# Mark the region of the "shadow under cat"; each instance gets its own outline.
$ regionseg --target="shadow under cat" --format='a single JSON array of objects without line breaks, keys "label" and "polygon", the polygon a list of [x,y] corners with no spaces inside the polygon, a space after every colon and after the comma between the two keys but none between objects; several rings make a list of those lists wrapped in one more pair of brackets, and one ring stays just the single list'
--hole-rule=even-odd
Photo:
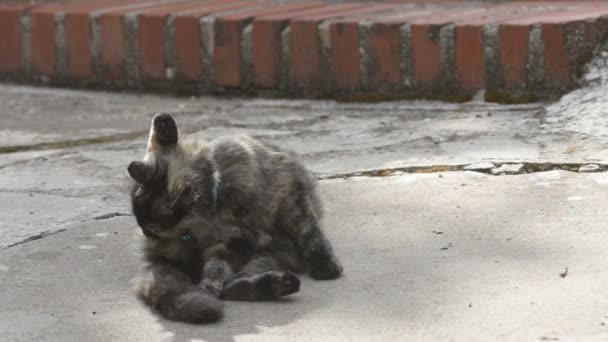
[{"label": "shadow under cat", "polygon": [[[236,342],[239,336],[260,334],[264,330],[278,328],[289,325],[300,320],[320,307],[319,302],[307,300],[305,294],[297,293],[290,296],[271,301],[257,302],[225,302],[225,316],[223,320],[211,324],[195,325],[167,320],[157,315],[157,321],[170,336],[167,336],[166,341],[177,342],[204,341],[209,342]],[[307,279],[302,279],[303,287],[314,281]]]}]

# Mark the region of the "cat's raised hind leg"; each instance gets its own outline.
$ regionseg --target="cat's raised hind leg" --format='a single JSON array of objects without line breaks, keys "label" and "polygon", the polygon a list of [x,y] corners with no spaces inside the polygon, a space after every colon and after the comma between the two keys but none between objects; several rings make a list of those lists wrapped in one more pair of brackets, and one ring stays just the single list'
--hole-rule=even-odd
[{"label": "cat's raised hind leg", "polygon": [[158,149],[162,147],[168,147],[176,145],[178,141],[178,131],[176,123],[170,114],[164,113],[160,113],[153,116],[148,143],[148,152],[157,152]]},{"label": "cat's raised hind leg", "polygon": [[141,184],[145,184],[153,182],[159,179],[164,175],[166,166],[161,155],[172,152],[178,141],[178,131],[176,123],[170,114],[160,113],[153,117],[147,144],[147,151],[142,161],[133,161],[128,167],[128,171],[131,177],[137,182]]}]

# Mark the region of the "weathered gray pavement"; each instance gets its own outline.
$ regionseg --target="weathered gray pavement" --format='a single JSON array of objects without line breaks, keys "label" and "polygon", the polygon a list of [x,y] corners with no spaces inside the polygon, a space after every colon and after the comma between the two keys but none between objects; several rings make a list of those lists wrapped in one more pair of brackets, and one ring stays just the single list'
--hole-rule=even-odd
[{"label": "weathered gray pavement", "polygon": [[[603,125],[603,88],[572,95],[564,102],[553,105],[498,106],[479,103],[453,104],[406,102],[383,104],[338,104],[331,102],[228,99],[184,99],[0,86],[0,289],[0,341],[497,341],[608,341],[608,277],[602,272],[608,267],[607,199],[608,173],[580,173],[556,170],[594,163],[604,169],[608,159],[608,127]],[[155,111],[173,112],[182,130],[206,138],[245,132],[299,152],[319,177],[327,212],[325,227],[345,267],[345,276],[337,281],[317,282],[304,277],[301,291],[287,300],[273,303],[227,303],[226,319],[217,325],[195,326],[164,321],[139,304],[130,292],[128,282],[137,270],[139,232],[129,212],[126,164],[142,156],[149,120]],[[461,170],[466,164],[494,161],[495,165],[525,163],[519,175],[501,176]]]}]

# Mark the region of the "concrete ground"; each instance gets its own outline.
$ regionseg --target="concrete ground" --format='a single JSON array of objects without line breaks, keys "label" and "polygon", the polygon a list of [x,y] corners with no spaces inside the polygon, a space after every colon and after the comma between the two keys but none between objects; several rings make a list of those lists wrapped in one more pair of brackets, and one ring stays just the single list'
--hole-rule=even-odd
[{"label": "concrete ground", "polygon": [[[579,168],[605,170],[608,163],[608,102],[601,74],[595,84],[551,105],[498,106],[482,103],[447,104],[431,102],[400,102],[376,104],[338,104],[334,102],[161,97],[0,86],[0,273],[0,341],[530,341],[608,341],[608,276],[601,272],[608,267],[607,199],[608,174],[576,172]],[[304,276],[301,291],[286,300],[272,303],[226,303],[226,318],[219,324],[199,326],[163,321],[138,302],[130,292],[128,283],[140,264],[138,253],[139,230],[129,213],[126,165],[142,156],[149,119],[159,110],[173,113],[183,131],[205,138],[245,132],[299,152],[310,168],[319,174],[321,190],[327,209],[324,227],[345,267],[345,276],[336,281],[316,282]],[[471,167],[482,172],[464,170],[469,164],[482,164]],[[509,168],[514,175],[499,175]]]}]

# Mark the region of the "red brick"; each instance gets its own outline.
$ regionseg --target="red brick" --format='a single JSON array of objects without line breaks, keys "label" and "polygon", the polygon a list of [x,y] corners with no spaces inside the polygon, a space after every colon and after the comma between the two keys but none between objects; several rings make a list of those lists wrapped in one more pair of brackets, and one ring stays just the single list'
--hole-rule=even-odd
[{"label": "red brick", "polygon": [[78,5],[73,5],[65,8],[64,15],[64,27],[66,46],[66,54],[68,65],[68,76],[75,78],[91,79],[94,75],[94,70],[93,59],[91,51],[92,44],[91,39],[92,35],[91,28],[91,13],[94,11],[136,3],[133,1],[122,1],[115,1]]},{"label": "red brick", "polygon": [[200,44],[201,38],[198,18],[189,16],[177,16],[175,22],[175,41],[176,63],[176,73],[177,77],[191,80],[195,80],[199,79],[202,73],[202,68],[200,48]]},{"label": "red brick", "polygon": [[[528,38],[531,25],[541,24],[541,39],[543,48],[545,79],[547,85],[557,86],[568,82],[573,79],[575,68],[579,63],[580,58],[591,52],[602,35],[604,20],[599,20],[601,16],[608,14],[608,6],[602,4],[575,10],[546,12],[515,19],[502,24],[499,30],[500,35],[501,59],[505,81],[507,87],[515,87],[526,79],[526,69],[528,49]],[[505,45],[506,52],[502,52],[502,45]],[[523,40],[514,41],[518,37]]]},{"label": "red brick", "polygon": [[607,33],[605,23],[601,23],[597,20],[588,20],[586,21],[579,21],[559,23],[544,23],[541,27],[541,37],[543,48],[545,75],[545,81],[549,84],[555,84],[557,85],[567,83],[576,77],[577,67],[587,60],[582,60],[582,58],[587,58],[592,52],[597,45],[600,37],[597,32],[598,26],[602,26],[601,32]]},{"label": "red brick", "polygon": [[370,37],[371,53],[373,70],[370,76],[370,85],[374,88],[398,87],[401,82],[401,63],[402,59],[401,52],[401,33],[399,25],[374,24],[372,28]]},{"label": "red brick", "polygon": [[158,80],[165,78],[166,61],[165,58],[165,30],[167,19],[172,13],[199,7],[204,7],[206,3],[187,1],[168,5],[155,7],[141,12],[137,15],[138,25],[138,43],[139,59],[142,79]]},{"label": "red brick", "polygon": [[66,13],[64,18],[65,28],[66,49],[68,64],[68,74],[73,77],[89,77],[93,76],[93,65],[91,53],[90,37],[91,35],[90,28],[91,28],[89,15],[86,13]]},{"label": "red brick", "polygon": [[522,6],[531,6],[554,7],[551,9],[566,9],[581,8],[600,5],[606,3],[602,0],[595,1],[581,0],[571,0],[573,1],[559,0],[550,1],[544,0],[530,0],[526,1],[520,0],[514,0],[513,3]]},{"label": "red brick", "polygon": [[304,88],[312,89],[320,87],[321,75],[321,67],[320,44],[318,33],[318,21],[300,21],[298,22],[293,22],[290,26],[291,73],[294,81],[294,85],[298,88]]},{"label": "red brick", "polygon": [[[483,47],[483,26],[490,24],[496,24],[515,19],[519,20],[532,17],[536,17],[547,14],[545,7],[532,7],[516,6],[512,2],[512,6],[506,7],[505,13],[498,12],[486,17],[460,21],[454,29],[454,47],[456,62],[456,68],[461,85],[464,90],[471,91],[480,89],[484,86],[485,80],[485,59]],[[551,15],[560,11],[551,11]]]},{"label": "red brick", "polygon": [[[524,6],[517,3],[517,0],[512,0],[513,2],[492,5],[490,4],[480,4],[474,7],[464,6],[457,7],[453,6],[433,9],[426,7],[422,10],[416,10],[428,14],[423,16],[417,15],[420,18],[409,18],[413,16],[412,10],[399,12],[382,18],[378,18],[376,21],[389,24],[402,23],[408,21],[423,22],[427,24],[442,25],[450,23],[474,23],[478,24],[482,22],[490,23],[499,21],[501,16],[505,20],[521,17],[514,13],[523,13],[529,11],[537,11],[548,8],[546,6],[538,7]],[[434,4],[437,1],[433,0]]]},{"label": "red brick", "polygon": [[[472,20],[464,20],[458,23],[454,31],[454,45],[456,68],[461,86],[463,90],[471,92],[483,88],[485,81],[485,61],[483,35],[483,26],[490,24],[495,24],[512,19],[538,15],[541,8],[528,8],[512,6],[512,12],[499,13],[482,18],[476,18]],[[520,12],[525,10],[528,12]]]},{"label": "red brick", "polygon": [[[407,10],[375,19],[370,34],[370,41],[371,51],[369,51],[372,63],[372,68],[370,76],[370,85],[375,88],[396,87],[400,85],[402,80],[401,73],[401,65],[402,61],[401,50],[401,26],[405,23],[414,20],[427,17],[433,12],[426,10]],[[414,40],[410,43],[414,46]]]},{"label": "red brick", "polygon": [[362,21],[377,21],[392,15],[401,11],[408,11],[408,13],[411,13],[409,8],[400,7],[393,4],[373,4],[368,7],[361,9],[349,10],[348,14],[336,19],[331,19],[331,23],[346,23],[344,22],[353,23],[358,23]]},{"label": "red brick", "polygon": [[569,70],[570,64],[568,53],[566,50],[566,43],[561,24],[542,24],[541,38],[543,43],[543,53],[545,61],[546,74],[548,78],[559,81],[565,81],[569,80],[570,76]]},{"label": "red brick", "polygon": [[226,87],[239,87],[241,75],[240,69],[241,61],[240,47],[241,33],[245,26],[256,17],[260,17],[283,13],[288,13],[312,7],[318,5],[315,3],[296,3],[285,5],[279,5],[231,15],[217,17],[215,29],[215,44],[213,60],[215,80],[219,85]]},{"label": "red brick", "polygon": [[[300,17],[293,20],[290,25],[291,35],[291,70],[295,87],[302,89],[316,90],[321,88],[321,84],[323,77],[321,67],[321,49],[318,30],[318,26],[321,21],[328,19],[345,17],[369,12],[370,6],[355,4],[345,4],[341,5],[335,5],[333,10],[326,13],[312,16]],[[337,6],[344,6],[340,8]]]},{"label": "red brick", "polygon": [[253,63],[255,71],[255,82],[256,86],[264,88],[273,88],[278,86],[281,64],[281,53],[282,49],[281,40],[281,32],[293,18],[317,15],[327,13],[344,8],[344,5],[330,6],[325,6],[317,5],[309,9],[258,17],[253,21],[252,28],[253,50]]},{"label": "red brick", "polygon": [[485,65],[483,39],[483,26],[456,26],[454,33],[454,44],[456,68],[461,87],[466,91],[474,91],[482,88],[485,80]]},{"label": "red brick", "polygon": [[362,87],[361,78],[361,68],[359,38],[360,40],[358,29],[359,21],[371,17],[376,13],[395,9],[394,5],[379,5],[370,7],[369,12],[361,15],[349,15],[347,19],[333,21],[329,26],[331,46],[331,60],[335,85],[338,90],[351,91]]},{"label": "red brick", "polygon": [[[440,34],[441,28],[445,25],[455,21],[470,18],[476,18],[491,15],[484,7],[470,9],[459,9],[436,13],[427,18],[416,21],[412,24],[411,30],[412,40],[411,42],[414,74],[416,82],[422,86],[429,86],[436,82],[440,79],[442,69],[441,60],[441,49]],[[495,7],[494,11],[498,10]]]},{"label": "red brick", "polygon": [[40,8],[32,11],[31,16],[31,44],[32,66],[32,71],[39,74],[47,76],[54,76],[56,73],[56,54],[54,20],[55,15],[58,11],[48,8]]},{"label": "red brick", "polygon": [[418,83],[424,83],[429,84],[433,82],[439,77],[441,70],[440,53],[441,49],[440,44],[440,26],[422,24],[412,26],[411,31],[412,38],[411,43],[415,78]]},{"label": "red brick", "polygon": [[530,25],[540,23],[560,23],[583,20],[594,20],[606,14],[608,10],[608,5],[604,4],[601,5],[587,6],[580,9],[572,10],[556,9],[548,11],[543,11],[539,13],[534,13],[534,15],[522,15],[522,16],[512,20],[506,21],[505,24],[514,25]]},{"label": "red brick", "polygon": [[499,61],[501,67],[504,80],[506,87],[520,87],[526,80],[526,66],[528,62],[529,38],[529,26],[525,25],[501,25],[498,30]]},{"label": "red brick", "polygon": [[224,15],[227,13],[231,13],[235,10],[251,8],[259,6],[258,4],[247,1],[235,0],[216,0],[206,3],[201,7],[201,3],[197,8],[192,8],[180,11],[175,13],[176,17],[194,17],[198,18],[214,13],[217,15]]},{"label": "red brick", "polygon": [[[100,15],[98,21],[100,34],[101,66],[104,77],[114,80],[121,80],[126,78],[126,64],[129,54],[127,38],[127,28],[124,21],[126,15],[130,13],[136,13],[149,8],[163,8],[168,5],[154,1],[150,2],[144,3],[136,8],[127,7],[106,12]],[[181,3],[185,1],[177,1],[170,4]]]},{"label": "red brick", "polygon": [[201,50],[201,36],[199,18],[218,10],[225,11],[249,7],[252,4],[240,2],[224,1],[222,4],[192,11],[188,11],[177,15],[175,19],[175,44],[176,66],[176,76],[181,79],[192,81],[200,80],[203,70]]},{"label": "red brick", "polygon": [[582,58],[590,54],[606,33],[606,20],[599,18],[608,14],[608,7],[596,7],[589,10],[578,13],[564,12],[559,15],[555,15],[550,18],[543,18],[541,28],[541,38],[543,46],[545,77],[546,84],[565,84],[576,77],[577,67],[583,62]]},{"label": "red brick", "polygon": [[162,79],[165,75],[164,27],[166,18],[157,16],[143,17],[138,17],[138,47],[141,76],[144,79]]},{"label": "red brick", "polygon": [[394,13],[387,15],[383,15],[382,17],[372,18],[372,22],[379,24],[390,25],[402,25],[406,23],[417,19],[429,17],[433,12],[432,10],[424,9],[418,9],[415,10],[398,11]]},{"label": "red brick", "polygon": [[402,61],[401,50],[401,26],[406,22],[427,17],[434,12],[424,9],[407,9],[403,10],[397,10],[392,14],[379,16],[370,20],[374,23],[370,32],[370,45],[371,49],[369,52],[372,64],[370,75],[370,86],[374,88],[388,88],[400,86],[402,80],[401,73],[401,65]]},{"label": "red brick", "polygon": [[27,9],[27,6],[0,6],[0,72],[17,72],[22,70],[22,57],[21,24],[20,22],[21,18]]},{"label": "red brick", "polygon": [[359,45],[358,22],[340,22],[330,25],[331,53],[335,85],[338,90],[353,90],[361,87],[361,64],[359,52]]},{"label": "red brick", "polygon": [[127,36],[127,29],[124,23],[122,13],[108,13],[100,16],[99,21],[101,60],[102,70],[105,76],[112,80],[119,80],[126,77],[126,63],[128,55]]},{"label": "red brick", "polygon": [[286,24],[285,21],[256,21],[253,22],[252,32],[253,48],[253,62],[255,79],[254,83],[257,87],[264,88],[273,88],[277,86],[279,81],[280,69],[282,53],[281,42],[281,33]]},{"label": "red brick", "polygon": [[132,9],[121,9],[113,11],[107,12],[99,16],[98,23],[100,35],[101,65],[102,72],[104,77],[114,81],[118,80],[125,79],[127,75],[126,70],[126,64],[128,56],[127,28],[124,21],[124,15],[134,10]]}]

